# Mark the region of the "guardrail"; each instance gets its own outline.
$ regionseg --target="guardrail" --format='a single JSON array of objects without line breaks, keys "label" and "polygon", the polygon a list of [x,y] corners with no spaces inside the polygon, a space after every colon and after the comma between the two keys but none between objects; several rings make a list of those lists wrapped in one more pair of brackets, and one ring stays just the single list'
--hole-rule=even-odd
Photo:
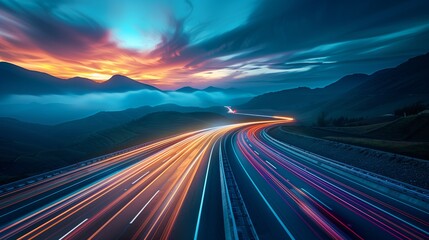
[{"label": "guardrail", "polygon": [[[176,134],[174,135],[158,139],[134,146],[130,147],[97,157],[86,160],[53,170],[36,175],[32,176],[2,185],[0,185],[0,195],[11,191],[16,190],[31,184],[35,184],[37,182],[42,180],[51,178],[54,176],[68,172],[100,161],[109,158],[122,154],[126,153],[139,148],[161,141],[171,138],[179,136],[181,134]],[[202,132],[212,128],[210,128],[194,131],[196,133]]]},{"label": "guardrail", "polygon": [[86,160],[67,166],[46,172],[36,175],[25,178],[17,181],[5,184],[0,186],[0,195],[11,191],[16,190],[31,184],[34,184],[42,180],[51,178],[67,172],[93,164],[106,159],[126,153],[139,148],[143,147],[152,143],[153,142],[148,142],[117,151],[104,155]]},{"label": "guardrail", "polygon": [[[308,158],[308,156],[315,157],[316,157],[318,161],[326,166],[336,169],[340,169],[344,172],[349,174],[366,180],[380,185],[392,190],[396,191],[398,196],[405,200],[410,201],[409,197],[413,197],[417,202],[421,206],[429,209],[429,191],[425,189],[415,186],[378,174],[361,169],[357,167],[328,158],[305,150],[300,148],[280,141],[270,136],[267,132],[270,129],[265,129],[262,134],[265,137],[278,144],[286,146],[295,154],[301,155]],[[307,156],[305,156],[302,154],[306,154]],[[407,196],[402,196],[405,194]]]}]

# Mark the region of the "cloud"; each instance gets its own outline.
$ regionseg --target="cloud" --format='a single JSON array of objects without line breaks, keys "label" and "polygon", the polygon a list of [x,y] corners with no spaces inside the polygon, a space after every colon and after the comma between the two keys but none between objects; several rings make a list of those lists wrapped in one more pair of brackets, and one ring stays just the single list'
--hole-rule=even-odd
[{"label": "cloud", "polygon": [[36,46],[49,54],[59,57],[81,57],[80,53],[88,51],[91,43],[96,43],[105,42],[108,37],[108,31],[102,27],[90,18],[77,13],[71,14],[63,14],[60,16],[56,15],[51,5],[41,4],[38,7],[39,11],[35,12],[22,7],[18,5],[14,8],[3,3],[0,3],[0,13],[9,26],[2,26],[2,31],[14,37],[3,39],[11,45],[21,42],[23,45],[28,44],[28,46],[22,46],[25,48]]},{"label": "cloud", "polygon": [[[412,42],[416,39],[427,39],[429,12],[421,10],[429,6],[429,2],[421,1],[412,4],[402,1],[361,1],[353,3],[346,1],[269,1],[262,2],[255,12],[250,16],[246,24],[229,32],[185,49],[180,57],[194,59],[187,67],[227,68],[238,64],[242,66],[260,66],[260,75],[264,73],[263,69],[270,69],[287,68],[289,62],[301,61],[302,64],[308,59],[323,57],[327,59],[324,63],[339,63],[321,66],[321,68],[337,66],[341,66],[341,61],[349,61],[356,58],[369,58],[374,59],[376,55],[388,58],[395,54],[396,64],[412,56],[429,50],[428,46],[421,43],[398,46],[398,42]],[[362,72],[372,71],[373,67],[360,65]],[[314,62],[308,63],[303,68],[317,69]],[[317,71],[308,71],[314,78],[318,78]],[[333,74],[332,81],[341,76]],[[260,58],[268,59],[261,65]],[[398,62],[397,55],[402,57]],[[376,50],[373,52],[364,52],[369,50]],[[347,72],[346,68],[339,72]],[[288,77],[284,77],[284,81],[288,81]],[[375,51],[385,49],[380,53]],[[395,47],[400,48],[399,53]],[[265,83],[262,79],[261,85]]]},{"label": "cloud", "polygon": [[[155,14],[166,20],[167,26],[156,33],[160,42],[151,51],[125,48],[112,36],[112,30],[106,22],[114,21],[109,16],[95,20],[97,8],[79,9],[70,1],[52,1],[44,0],[30,6],[19,1],[0,2],[0,60],[8,61],[30,69],[46,72],[64,78],[79,76],[100,80],[104,80],[115,74],[122,74],[164,88],[175,88],[185,84],[194,86],[223,85],[241,85],[246,82],[253,82],[259,75],[259,90],[268,82],[281,88],[301,78],[301,85],[312,86],[311,82],[333,81],[352,71],[367,72],[373,71],[375,67],[389,67],[415,55],[429,51],[429,28],[428,1],[415,1],[385,0],[377,1],[365,0],[357,2],[349,1],[272,0],[258,1],[242,1],[232,4],[235,8],[224,15],[224,8],[215,9],[216,2],[203,9],[201,4],[188,1],[161,1],[162,9]],[[239,18],[228,18],[230,23],[221,28],[217,24],[213,31],[218,34],[203,34],[211,30],[212,24],[199,23],[201,16],[209,14],[218,18],[236,14]],[[252,4],[253,13],[243,14],[240,10]],[[81,10],[94,11],[93,17],[83,14]],[[83,8],[93,6],[95,1],[90,4],[82,4]],[[362,59],[368,59],[372,64],[363,64]],[[144,19],[149,24],[154,19]],[[208,14],[199,13],[204,9]]]}]

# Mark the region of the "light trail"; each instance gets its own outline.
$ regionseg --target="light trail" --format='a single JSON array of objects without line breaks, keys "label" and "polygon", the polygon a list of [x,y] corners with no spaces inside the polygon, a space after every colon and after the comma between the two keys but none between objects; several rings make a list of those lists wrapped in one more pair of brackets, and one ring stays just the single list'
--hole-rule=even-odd
[{"label": "light trail", "polygon": [[[423,227],[409,222],[411,218],[427,227],[429,223],[422,219],[416,219],[405,212],[397,209],[386,202],[381,201],[364,193],[359,189],[354,188],[352,183],[342,183],[353,181],[352,179],[337,179],[337,175],[332,175],[331,170],[327,170],[320,166],[319,161],[310,160],[305,163],[299,158],[289,155],[263,134],[264,129],[268,128],[271,124],[267,123],[247,127],[237,135],[237,146],[244,157],[239,160],[249,162],[266,184],[275,189],[281,199],[294,210],[301,209],[300,211],[294,211],[298,219],[310,218],[308,225],[311,232],[314,224],[327,235],[334,238],[344,238],[349,235],[355,238],[363,238],[361,234],[369,234],[364,231],[358,231],[349,227],[349,223],[343,221],[337,216],[331,212],[332,208],[323,203],[320,198],[295,185],[304,183],[325,199],[329,199],[330,205],[346,209],[357,218],[352,220],[370,223],[371,228],[376,228],[379,233],[383,232],[395,238],[423,239],[428,236],[428,232]],[[281,169],[271,170],[272,165],[268,160],[275,162]],[[248,142],[252,142],[253,148],[250,148]]]},{"label": "light trail", "polygon": [[64,239],[66,237],[72,232],[86,222],[88,219],[86,219],[84,220],[68,232],[60,238],[58,239],[60,240]]},{"label": "light trail", "polygon": [[266,118],[276,119],[289,121],[289,122],[294,121],[296,120],[292,117],[281,116],[269,115],[254,114],[238,112],[238,111],[234,109],[233,110],[231,106],[224,106],[228,111],[227,113],[231,114],[247,116],[259,117]]},{"label": "light trail", "polygon": [[149,200],[136,215],[130,222],[131,225],[141,213],[153,199],[159,192],[159,189]]},{"label": "light trail", "polygon": [[149,171],[147,172],[133,182],[131,183],[134,184],[140,180],[144,177],[149,173]]},{"label": "light trail", "polygon": [[[166,139],[75,169],[4,194],[0,196],[0,239],[168,239],[173,236],[185,238],[204,239],[217,234],[217,238],[225,237],[223,218],[214,216],[226,214],[221,204],[215,204],[217,193],[221,202],[220,170],[219,159],[223,151],[215,149],[219,140],[224,142],[226,158],[222,161],[228,161],[241,194],[256,232],[273,239],[282,238],[300,239],[335,238],[374,238],[384,236],[406,239],[427,239],[429,225],[427,212],[416,207],[412,208],[398,201],[362,187],[363,183],[342,177],[338,172],[344,169],[325,168],[317,157],[287,146],[269,136],[265,130],[280,124],[290,123],[294,118],[240,113],[233,114],[272,118],[270,120],[235,124],[186,133]],[[266,229],[275,229],[269,233]],[[219,232],[209,232],[214,229]]]},{"label": "light trail", "polygon": [[238,115],[249,116],[265,118],[278,119],[292,121],[295,119],[290,117],[275,116],[269,115],[254,114],[246,113],[236,112],[232,114]]}]

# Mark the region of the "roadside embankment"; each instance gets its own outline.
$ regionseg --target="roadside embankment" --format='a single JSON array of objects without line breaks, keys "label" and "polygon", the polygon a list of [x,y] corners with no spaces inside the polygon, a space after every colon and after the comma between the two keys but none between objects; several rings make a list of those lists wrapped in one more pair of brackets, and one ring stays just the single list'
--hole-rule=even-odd
[{"label": "roadside embankment", "polygon": [[276,127],[268,131],[269,135],[283,142],[296,146],[300,148],[334,160],[340,162],[371,172],[425,189],[429,189],[429,161],[405,156],[397,154],[357,146],[303,135],[295,133],[289,132],[286,127]]}]

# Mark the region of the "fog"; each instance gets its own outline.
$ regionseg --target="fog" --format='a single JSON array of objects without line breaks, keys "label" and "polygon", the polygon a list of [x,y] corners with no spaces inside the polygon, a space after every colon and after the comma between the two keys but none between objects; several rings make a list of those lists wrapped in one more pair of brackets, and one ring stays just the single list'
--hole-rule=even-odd
[{"label": "fog", "polygon": [[0,102],[0,116],[15,118],[23,121],[47,124],[54,124],[81,118],[94,114],[101,111],[118,111],[143,106],[155,106],[165,104],[174,104],[182,106],[203,107],[226,105],[237,105],[243,103],[253,96],[247,93],[231,94],[227,94],[220,92],[209,92],[199,91],[191,93],[173,92],[164,92],[148,90],[140,90],[122,93],[95,93],[80,95],[42,95],[38,96],[30,95],[10,95],[4,98]]}]

